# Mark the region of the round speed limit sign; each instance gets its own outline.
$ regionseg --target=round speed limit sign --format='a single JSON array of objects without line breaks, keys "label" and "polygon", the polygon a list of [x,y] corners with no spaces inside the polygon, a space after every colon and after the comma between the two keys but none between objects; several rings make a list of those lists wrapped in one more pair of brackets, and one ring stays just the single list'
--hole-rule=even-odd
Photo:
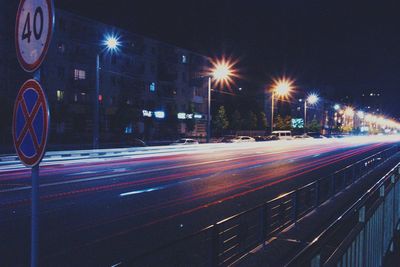
[{"label": "round speed limit sign", "polygon": [[45,57],[50,43],[53,30],[54,20],[54,8],[52,0],[21,0],[18,10],[16,21],[15,38],[18,61],[24,70],[28,72],[33,72],[39,68]]}]

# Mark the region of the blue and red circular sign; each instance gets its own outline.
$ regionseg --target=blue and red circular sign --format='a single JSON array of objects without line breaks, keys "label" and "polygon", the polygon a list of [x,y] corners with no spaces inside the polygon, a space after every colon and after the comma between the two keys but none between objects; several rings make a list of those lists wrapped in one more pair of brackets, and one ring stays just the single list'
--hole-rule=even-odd
[{"label": "blue and red circular sign", "polygon": [[14,144],[17,154],[24,165],[28,167],[33,167],[39,164],[44,155],[45,149],[47,142],[49,123],[49,109],[44,91],[40,85],[36,80],[31,79],[25,82],[20,89],[14,106],[13,123],[13,138]]}]

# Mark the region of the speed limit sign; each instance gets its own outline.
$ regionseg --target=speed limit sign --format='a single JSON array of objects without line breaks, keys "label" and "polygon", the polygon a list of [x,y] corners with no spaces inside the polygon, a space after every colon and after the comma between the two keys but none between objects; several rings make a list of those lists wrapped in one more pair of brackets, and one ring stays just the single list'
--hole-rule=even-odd
[{"label": "speed limit sign", "polygon": [[53,30],[54,20],[54,6],[52,0],[21,0],[18,10],[16,21],[15,38],[18,61],[23,69],[28,72],[33,72],[39,68],[45,57],[50,43]]}]

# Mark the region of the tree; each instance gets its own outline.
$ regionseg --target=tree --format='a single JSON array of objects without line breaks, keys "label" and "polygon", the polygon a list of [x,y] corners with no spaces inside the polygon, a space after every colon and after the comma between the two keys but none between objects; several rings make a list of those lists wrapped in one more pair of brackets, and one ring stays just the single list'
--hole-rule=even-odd
[{"label": "tree", "polygon": [[287,117],[283,118],[279,115],[278,114],[276,121],[276,127],[274,127],[278,130],[290,130],[292,129],[291,124],[291,117],[289,116],[285,116]]},{"label": "tree", "polygon": [[286,116],[284,119],[285,129],[283,130],[292,130],[292,117],[290,116]]},{"label": "tree", "polygon": [[265,130],[267,127],[267,121],[266,114],[264,112],[260,112],[258,118],[258,129],[263,130]]},{"label": "tree", "polygon": [[258,122],[256,114],[252,111],[250,111],[245,114],[246,115],[243,122],[243,125],[246,130],[253,130],[257,128],[257,122]]},{"label": "tree", "polygon": [[313,132],[320,132],[321,130],[321,125],[315,118],[308,124],[307,129],[308,127],[308,131]]},{"label": "tree", "polygon": [[226,129],[228,128],[229,124],[228,120],[224,106],[220,106],[218,110],[218,112],[213,122],[214,127],[217,132],[221,132]]},{"label": "tree", "polygon": [[231,117],[230,123],[229,123],[232,130],[241,130],[243,122],[241,116],[240,112],[237,110],[236,109]]}]

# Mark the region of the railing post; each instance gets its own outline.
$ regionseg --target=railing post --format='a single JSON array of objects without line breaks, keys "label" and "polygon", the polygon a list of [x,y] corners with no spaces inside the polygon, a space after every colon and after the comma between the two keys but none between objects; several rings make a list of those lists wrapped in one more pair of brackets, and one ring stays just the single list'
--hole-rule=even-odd
[{"label": "railing post", "polygon": [[357,220],[361,223],[365,223],[365,206],[363,206],[359,211],[359,220]]},{"label": "railing post", "polygon": [[261,221],[262,229],[261,233],[262,237],[261,239],[263,246],[263,248],[265,248],[265,244],[266,238],[268,234],[268,220],[267,215],[268,217],[268,212],[267,210],[268,206],[266,202],[262,207],[261,212]]},{"label": "railing post", "polygon": [[297,190],[295,191],[294,192],[292,198],[293,214],[292,213],[293,219],[293,220],[296,226],[297,221],[298,211],[298,190]]},{"label": "railing post", "polygon": [[219,264],[219,228],[218,224],[214,224],[212,230],[212,249],[211,253],[212,257],[212,265],[213,267],[217,267]]},{"label": "railing post", "polygon": [[393,192],[392,211],[393,216],[392,217],[392,221],[391,226],[393,230],[392,233],[390,248],[390,252],[393,252],[394,248],[394,241],[393,241],[396,234],[395,232],[396,226],[396,178],[394,174],[392,174],[391,177],[391,184]]},{"label": "railing post", "polygon": [[318,207],[320,203],[320,179],[318,179],[317,181],[316,179],[315,186],[315,208],[319,208]]},{"label": "railing post", "polygon": [[359,211],[359,223],[362,223],[363,225],[362,229],[360,233],[362,232],[362,234],[360,234],[360,248],[361,254],[359,266],[364,266],[364,264],[366,261],[366,254],[367,232],[366,225],[367,225],[365,220],[366,210],[364,205]]},{"label": "railing post", "polygon": [[384,253],[385,248],[384,250],[385,245],[384,244],[385,226],[385,208],[386,204],[385,194],[385,185],[382,185],[379,190],[379,195],[381,199],[382,197],[382,217],[381,217],[379,222],[381,225],[379,229],[381,229],[381,240],[380,247],[381,245],[380,255],[378,255],[379,262],[379,266],[381,266],[382,262],[382,259],[385,252]]},{"label": "railing post", "polygon": [[311,261],[310,267],[320,267],[320,254],[318,254],[314,256]]},{"label": "railing post", "polygon": [[392,174],[391,177],[391,182],[393,189],[392,189],[394,193],[393,200],[393,224],[392,226],[394,230],[396,226],[396,192],[397,194],[396,189],[396,178],[395,174]]}]

